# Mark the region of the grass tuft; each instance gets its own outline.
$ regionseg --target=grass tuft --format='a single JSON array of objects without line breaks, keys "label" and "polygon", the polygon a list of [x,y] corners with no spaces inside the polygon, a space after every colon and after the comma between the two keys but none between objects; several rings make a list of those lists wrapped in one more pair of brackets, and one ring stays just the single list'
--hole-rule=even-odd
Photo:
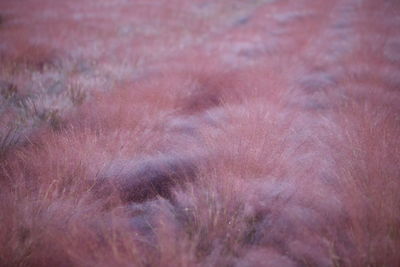
[{"label": "grass tuft", "polygon": [[17,127],[7,127],[0,132],[0,159],[5,157],[10,150],[16,145],[17,145],[20,140],[20,129]]},{"label": "grass tuft", "polygon": [[68,96],[70,100],[75,106],[79,106],[82,105],[85,100],[87,96],[87,94],[83,88],[79,83],[73,83],[75,84],[71,84],[68,89]]}]

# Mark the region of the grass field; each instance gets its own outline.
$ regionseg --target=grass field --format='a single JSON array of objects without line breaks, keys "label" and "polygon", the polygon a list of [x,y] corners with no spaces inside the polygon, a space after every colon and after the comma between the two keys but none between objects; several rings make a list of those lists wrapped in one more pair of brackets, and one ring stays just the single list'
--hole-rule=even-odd
[{"label": "grass field", "polygon": [[332,0],[328,1],[294,0],[213,1],[209,0],[79,0],[2,0],[0,4],[0,266],[236,266],[240,267],[277,266],[400,266],[400,1]]}]

